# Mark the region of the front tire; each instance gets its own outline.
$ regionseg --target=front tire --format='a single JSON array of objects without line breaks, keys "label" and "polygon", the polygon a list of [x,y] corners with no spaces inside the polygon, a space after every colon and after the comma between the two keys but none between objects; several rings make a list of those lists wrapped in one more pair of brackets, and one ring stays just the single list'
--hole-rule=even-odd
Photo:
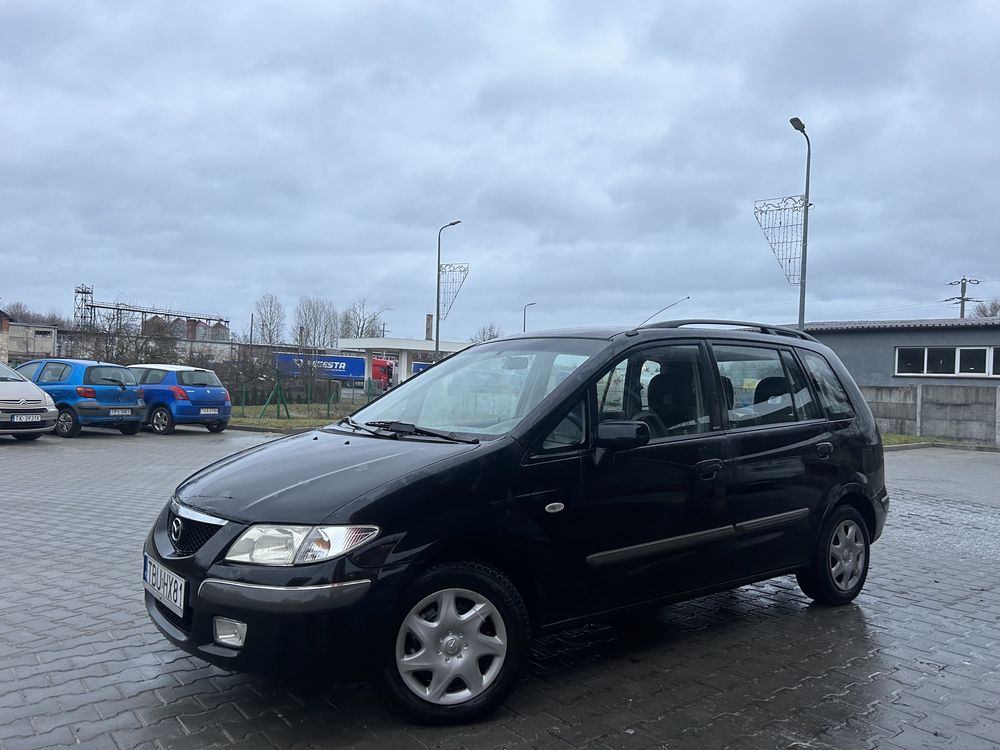
[{"label": "front tire", "polygon": [[469,562],[454,562],[435,567],[424,573],[404,595],[389,633],[383,642],[384,657],[377,684],[392,706],[408,719],[425,724],[454,724],[473,721],[495,710],[512,690],[529,652],[531,633],[527,610],[519,591],[502,572],[484,564]]},{"label": "front tire", "polygon": [[59,410],[54,430],[59,437],[70,438],[75,437],[80,434],[82,428],[82,424],[76,413],[71,408],[64,408]]},{"label": "front tire", "polygon": [[161,406],[154,409],[149,418],[149,423],[153,431],[159,435],[167,435],[172,433],[175,428],[175,422],[170,410]]},{"label": "front tire", "polygon": [[125,435],[135,435],[139,433],[142,423],[138,421],[121,424],[119,427],[120,432]]},{"label": "front tire", "polygon": [[806,595],[819,603],[834,606],[844,605],[854,600],[861,591],[866,581],[870,558],[870,536],[865,522],[858,509],[849,505],[842,505],[835,508],[827,519],[819,536],[811,568],[796,573],[799,586]]}]

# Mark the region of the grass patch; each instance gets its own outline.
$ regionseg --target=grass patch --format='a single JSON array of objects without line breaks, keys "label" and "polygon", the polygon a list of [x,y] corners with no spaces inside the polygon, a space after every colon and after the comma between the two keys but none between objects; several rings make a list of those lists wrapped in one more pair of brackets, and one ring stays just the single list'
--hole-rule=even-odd
[{"label": "grass patch", "polygon": [[264,417],[259,417],[262,405],[233,406],[230,424],[236,426],[249,426],[273,429],[307,429],[324,426],[337,421],[359,409],[367,402],[360,399],[354,403],[349,400],[338,403],[330,404],[328,417],[327,405],[323,403],[303,404],[288,404],[288,410],[291,418],[286,418],[284,409],[281,410],[281,418],[277,417],[275,406],[270,404]]},{"label": "grass patch", "polygon": [[890,433],[882,434],[882,439],[883,445],[897,445],[921,443],[934,442],[952,442],[946,439],[924,436],[914,436]]}]

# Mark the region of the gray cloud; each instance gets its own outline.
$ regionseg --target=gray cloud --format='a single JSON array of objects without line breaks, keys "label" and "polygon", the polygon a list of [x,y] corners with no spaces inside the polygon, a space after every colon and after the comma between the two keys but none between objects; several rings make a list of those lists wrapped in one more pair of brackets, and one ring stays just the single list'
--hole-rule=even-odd
[{"label": "gray cloud", "polygon": [[[753,200],[801,192],[805,143],[786,123],[791,114],[804,118],[814,143],[809,318],[949,316],[946,282],[966,272],[984,279],[980,295],[1000,295],[997,249],[996,77],[1000,69],[1000,11],[987,3],[772,3],[523,3],[511,5],[387,3],[85,3],[68,12],[62,3],[22,0],[0,9],[0,298],[71,311],[73,285],[87,280],[101,297],[225,313],[242,326],[257,295],[272,290],[291,308],[300,295],[322,295],[342,306],[359,293],[391,306],[387,324],[395,335],[420,335],[433,303],[437,227],[456,217],[464,223],[444,233],[444,260],[469,262],[473,269],[442,331],[446,338],[464,339],[486,321],[519,331],[522,304],[537,300],[528,317],[533,327],[635,322],[679,297],[692,295],[675,313],[795,320],[798,305],[752,216]],[[31,272],[42,261],[46,278]]]}]

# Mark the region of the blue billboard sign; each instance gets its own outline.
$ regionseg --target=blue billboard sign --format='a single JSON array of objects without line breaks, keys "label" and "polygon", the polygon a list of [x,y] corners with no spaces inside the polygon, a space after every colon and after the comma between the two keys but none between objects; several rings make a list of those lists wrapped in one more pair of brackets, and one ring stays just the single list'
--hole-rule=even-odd
[{"label": "blue billboard sign", "polygon": [[275,353],[275,365],[281,374],[288,377],[299,377],[312,369],[314,376],[327,379],[364,380],[365,376],[365,357],[299,354],[289,353]]},{"label": "blue billboard sign", "polygon": [[434,363],[420,362],[412,362],[411,367],[411,375],[414,375],[430,367]]}]

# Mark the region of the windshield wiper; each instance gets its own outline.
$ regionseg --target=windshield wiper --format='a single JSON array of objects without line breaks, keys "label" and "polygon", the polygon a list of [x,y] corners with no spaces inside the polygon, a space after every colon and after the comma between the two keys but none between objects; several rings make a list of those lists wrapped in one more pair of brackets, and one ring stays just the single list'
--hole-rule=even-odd
[{"label": "windshield wiper", "polygon": [[356,422],[349,416],[340,420],[339,424],[346,424],[356,431],[361,430],[373,435],[395,439],[399,436],[395,434],[381,429],[373,429],[365,424],[363,424]]},{"label": "windshield wiper", "polygon": [[123,381],[107,377],[103,377],[99,379],[105,382],[116,383],[122,390],[126,390],[126,385]]},{"label": "windshield wiper", "polygon": [[373,421],[364,423],[367,425],[391,431],[397,434],[405,434],[438,438],[454,442],[473,444],[477,444],[480,442],[478,438],[467,438],[459,436],[454,432],[446,432],[420,427],[411,423],[398,422],[394,421]]}]

